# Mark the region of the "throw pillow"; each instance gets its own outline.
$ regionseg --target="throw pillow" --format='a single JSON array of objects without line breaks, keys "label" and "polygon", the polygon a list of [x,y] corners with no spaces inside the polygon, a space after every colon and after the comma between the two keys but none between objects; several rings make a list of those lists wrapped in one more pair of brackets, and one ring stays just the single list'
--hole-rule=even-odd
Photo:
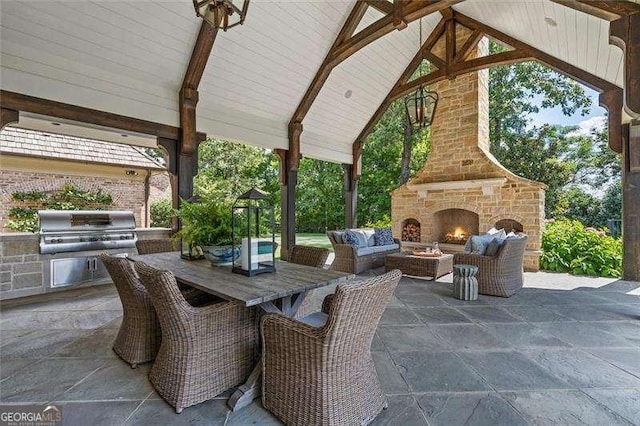
[{"label": "throw pillow", "polygon": [[343,236],[343,241],[345,244],[349,244],[357,248],[359,248],[359,241],[358,234],[355,232],[351,230],[346,230]]},{"label": "throw pillow", "polygon": [[375,236],[375,245],[380,246],[391,245],[395,243],[393,239],[392,232],[390,226],[385,228],[374,228]]},{"label": "throw pillow", "polygon": [[492,235],[497,233],[501,231],[499,230],[494,227],[491,228],[491,229],[487,231],[487,234]]},{"label": "throw pillow", "polygon": [[487,256],[495,256],[498,252],[502,245],[500,241],[498,239],[494,238],[488,245],[484,254]]},{"label": "throw pillow", "polygon": [[469,254],[470,252],[471,254],[472,248],[471,237],[473,237],[472,235],[467,241],[465,244],[463,251],[463,253]]},{"label": "throw pillow", "polygon": [[480,236],[471,236],[471,253],[474,254],[484,255],[487,247],[494,238],[492,235],[484,235]]}]

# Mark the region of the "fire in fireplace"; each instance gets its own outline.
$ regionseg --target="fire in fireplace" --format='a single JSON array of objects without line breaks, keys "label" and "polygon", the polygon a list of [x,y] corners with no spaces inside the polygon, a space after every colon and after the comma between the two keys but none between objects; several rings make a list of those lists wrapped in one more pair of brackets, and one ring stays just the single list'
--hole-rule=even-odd
[{"label": "fire in fireplace", "polygon": [[445,209],[434,213],[434,229],[435,233],[438,237],[438,241],[451,244],[465,244],[471,235],[478,234],[479,226],[479,215],[469,210],[461,209]]},{"label": "fire in fireplace", "polygon": [[414,242],[420,242],[421,238],[421,231],[420,222],[412,218],[410,218],[403,221],[402,232],[401,237],[401,241]]},{"label": "fire in fireplace", "polygon": [[471,235],[462,228],[458,226],[454,230],[453,232],[449,232],[445,234],[444,241],[445,243],[458,244],[465,244]]}]

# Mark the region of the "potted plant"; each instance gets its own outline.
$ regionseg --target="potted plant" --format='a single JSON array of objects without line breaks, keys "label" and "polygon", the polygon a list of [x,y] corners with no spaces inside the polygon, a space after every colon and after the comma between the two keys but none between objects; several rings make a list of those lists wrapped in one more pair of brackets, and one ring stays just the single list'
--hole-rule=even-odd
[{"label": "potted plant", "polygon": [[230,262],[232,253],[231,246],[231,209],[228,203],[215,199],[208,199],[198,202],[182,201],[181,207],[176,213],[182,224],[180,231],[175,234],[174,238],[188,246],[192,257],[200,257],[204,254],[213,263]]}]

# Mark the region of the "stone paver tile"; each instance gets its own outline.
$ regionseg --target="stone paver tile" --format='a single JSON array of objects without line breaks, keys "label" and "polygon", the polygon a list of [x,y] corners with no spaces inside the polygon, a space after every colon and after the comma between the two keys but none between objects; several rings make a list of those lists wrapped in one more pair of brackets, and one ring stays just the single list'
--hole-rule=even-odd
[{"label": "stone paver tile", "polygon": [[640,424],[640,389],[585,389],[583,391],[594,399],[634,424]]},{"label": "stone paver tile", "polygon": [[411,389],[415,392],[457,392],[485,390],[489,389],[484,380],[463,362],[452,352],[396,352],[391,355],[404,379],[408,382]]},{"label": "stone paver tile", "polygon": [[378,327],[378,334],[387,349],[391,351],[416,351],[420,350],[431,351],[440,351],[449,349],[447,345],[434,335],[432,331],[425,325],[411,326],[383,326]]},{"label": "stone paver tile", "polygon": [[108,324],[112,321],[123,316],[121,311],[105,310],[106,311],[89,310],[86,311],[72,313],[58,324],[60,329],[61,328],[95,329]]},{"label": "stone paver tile", "polygon": [[572,321],[576,321],[572,318],[568,318],[553,310],[536,305],[530,306],[502,306],[502,308],[510,314],[523,320],[529,322],[549,322]]},{"label": "stone paver tile", "polygon": [[504,340],[497,338],[479,325],[475,324],[456,324],[452,325],[431,325],[430,327],[434,332],[438,336],[456,350],[493,350],[503,348],[509,348],[510,344]]},{"label": "stone paver tile", "polygon": [[33,311],[81,311],[86,310],[106,302],[105,298],[100,297],[82,298],[75,297],[77,298],[63,299],[58,299],[34,304],[29,306],[28,308]]},{"label": "stone paver tile", "polygon": [[372,354],[375,366],[382,389],[387,394],[409,394],[409,389],[408,385],[401,375],[393,360],[392,360],[387,352],[377,352]]},{"label": "stone paver tile", "polygon": [[92,426],[104,426],[119,425],[123,423],[142,401],[99,401],[77,402],[61,402],[55,401],[54,404],[61,410],[62,416],[62,425],[74,426],[78,425],[89,424]]},{"label": "stone paver tile", "polygon": [[521,320],[511,315],[506,311],[498,307],[488,306],[471,307],[471,305],[457,308],[465,315],[475,321],[480,322],[499,322],[510,323],[521,322]]},{"label": "stone paver tile", "polygon": [[429,393],[417,397],[418,402],[430,425],[440,425],[444,426],[457,425],[526,425],[525,420],[496,392],[466,393],[462,394],[448,393]]},{"label": "stone paver tile", "polygon": [[380,324],[396,325],[411,324],[418,324],[421,322],[411,309],[404,307],[388,306],[385,311],[380,321]]},{"label": "stone paver tile", "polygon": [[85,335],[62,348],[53,355],[55,357],[81,357],[112,358],[117,356],[112,348],[115,339],[118,333],[118,329],[108,328],[102,328]]},{"label": "stone paver tile", "polygon": [[32,365],[27,369],[22,370],[2,382],[0,397],[1,402],[45,402],[53,400],[59,395],[86,377],[101,366],[106,360],[88,359],[46,359]]},{"label": "stone paver tile", "polygon": [[590,292],[569,290],[540,290],[540,291],[532,295],[530,300],[530,304],[536,304],[545,306],[554,305],[579,305],[583,307],[586,305],[602,303],[602,299],[591,295]]},{"label": "stone paver tile", "polygon": [[546,332],[536,327],[529,323],[486,323],[481,326],[501,340],[505,342],[511,347],[516,348],[539,347],[568,347],[568,344]]},{"label": "stone paver tile", "polygon": [[412,295],[419,295],[430,294],[435,296],[427,287],[429,284],[411,281],[405,283],[401,282],[396,288],[394,292],[395,296],[399,298],[405,298]]},{"label": "stone paver tile", "polygon": [[7,330],[43,330],[73,328],[66,326],[62,323],[71,313],[66,311],[56,312],[20,310],[18,311],[10,311],[3,313],[0,317],[0,329],[4,331]]},{"label": "stone paver tile", "polygon": [[600,305],[585,305],[578,307],[571,305],[563,305],[553,306],[552,309],[562,315],[582,322],[611,321],[619,321],[627,319],[622,313],[616,312],[616,306],[612,304],[604,304]]},{"label": "stone paver tile", "polygon": [[556,323],[539,323],[536,326],[566,342],[577,347],[632,347],[633,343],[626,339],[606,332],[594,332],[595,329],[592,323],[570,322],[558,322]]},{"label": "stone paver tile", "polygon": [[113,359],[108,361],[92,374],[68,390],[56,399],[64,401],[99,400],[142,400],[154,390],[147,377],[150,364],[139,366],[134,370],[126,363],[119,359]]},{"label": "stone paver tile", "polygon": [[459,353],[460,357],[486,380],[492,386],[497,390],[526,390],[549,389],[564,389],[569,387],[568,385],[538,365],[523,354],[515,351],[505,351],[503,352],[473,352]]},{"label": "stone paver tile", "polygon": [[280,425],[284,424],[270,412],[263,407],[259,398],[249,405],[235,412],[229,411],[227,421],[224,426],[235,426],[258,425],[263,426]]},{"label": "stone paver tile", "polygon": [[122,312],[123,309],[122,304],[118,296],[114,298],[110,298],[110,300],[104,301],[90,308],[90,310],[111,310],[118,311]]},{"label": "stone paver tile", "polygon": [[594,348],[585,350],[616,366],[640,378],[640,349],[634,348]]},{"label": "stone paver tile", "polygon": [[500,297],[494,296],[480,295],[480,298],[490,305],[495,306],[532,306],[531,296],[536,294],[542,290],[536,289],[523,289],[510,297]]},{"label": "stone paver tile", "polygon": [[567,425],[582,424],[599,425],[630,424],[621,417],[595,401],[581,391],[568,390],[570,391],[539,391],[503,393],[502,396],[510,402],[529,423],[537,425],[543,425],[560,424]]},{"label": "stone paver tile", "polygon": [[637,346],[640,346],[640,320],[636,321],[607,322],[601,322],[593,323],[593,326],[600,330],[604,330],[604,331],[626,339]]},{"label": "stone paver tile", "polygon": [[409,426],[420,426],[428,424],[418,405],[412,396],[389,396],[388,401],[389,405],[387,409],[383,410],[373,421],[370,425],[385,425],[394,426],[398,425]]},{"label": "stone paver tile", "polygon": [[414,311],[419,318],[425,323],[430,324],[443,324],[466,323],[471,323],[472,321],[455,308],[451,307],[427,307],[423,308],[414,308]]},{"label": "stone paver tile", "polygon": [[85,330],[64,330],[53,329],[49,330],[37,330],[30,333],[20,340],[4,345],[0,351],[3,357],[45,358],[52,355],[63,347],[87,335],[91,331]]},{"label": "stone paver tile", "polygon": [[601,298],[606,301],[611,302],[624,303],[628,303],[635,304],[640,303],[640,296],[636,295],[623,293],[619,292],[598,290],[598,291],[589,294]]},{"label": "stone paver tile", "polygon": [[640,390],[640,379],[584,351],[573,349],[546,349],[542,350],[527,350],[525,353],[553,375],[569,384],[575,388],[627,388],[636,387]]},{"label": "stone paver tile", "polygon": [[372,340],[371,349],[373,351],[384,351],[385,349],[383,344],[377,332],[376,332]]},{"label": "stone paver tile", "polygon": [[397,297],[405,304],[410,307],[419,307],[438,306],[442,306],[446,305],[445,301],[440,297],[434,294],[428,293],[422,292],[424,293],[414,294],[398,295]]},{"label": "stone paver tile", "polygon": [[147,399],[137,408],[124,424],[129,425],[147,425],[151,426],[164,425],[192,425],[196,424],[217,425],[224,425],[229,411],[227,408],[225,400],[217,399],[210,400],[184,409],[181,414],[176,414],[175,409],[168,404],[164,400],[152,399]]},{"label": "stone paver tile", "polygon": [[38,362],[34,359],[30,359],[20,358],[15,359],[13,358],[7,358],[3,356],[0,361],[0,380],[4,380],[17,372],[23,369],[27,366],[36,362]]}]

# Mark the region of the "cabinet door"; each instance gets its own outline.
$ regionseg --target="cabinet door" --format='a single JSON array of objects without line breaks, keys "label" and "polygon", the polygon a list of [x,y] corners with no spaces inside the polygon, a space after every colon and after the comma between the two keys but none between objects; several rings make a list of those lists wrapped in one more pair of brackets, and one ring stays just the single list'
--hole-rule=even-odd
[{"label": "cabinet door", "polygon": [[64,287],[82,283],[91,280],[93,267],[92,258],[84,257],[56,259],[51,260],[51,287]]},{"label": "cabinet door", "polygon": [[93,279],[96,280],[102,280],[110,277],[110,276],[105,266],[101,260],[97,257],[92,257],[93,271]]}]

